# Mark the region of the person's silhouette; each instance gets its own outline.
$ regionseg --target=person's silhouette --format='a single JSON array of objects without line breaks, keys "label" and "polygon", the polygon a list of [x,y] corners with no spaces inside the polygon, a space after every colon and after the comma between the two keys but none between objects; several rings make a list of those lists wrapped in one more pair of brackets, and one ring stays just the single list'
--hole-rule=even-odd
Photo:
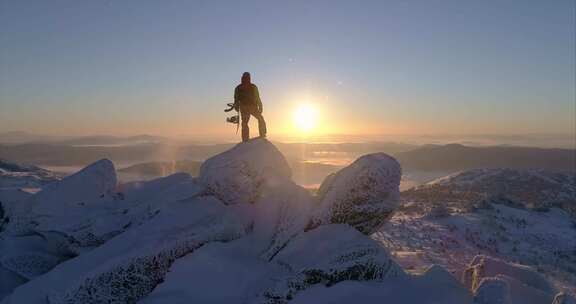
[{"label": "person's silhouette", "polygon": [[242,136],[243,143],[249,139],[249,125],[248,125],[251,115],[255,117],[258,121],[259,133],[260,137],[266,137],[266,124],[262,115],[263,109],[257,86],[251,83],[251,78],[249,72],[244,72],[241,79],[241,83],[235,88],[234,95],[234,105],[237,110],[239,110],[241,116]]}]

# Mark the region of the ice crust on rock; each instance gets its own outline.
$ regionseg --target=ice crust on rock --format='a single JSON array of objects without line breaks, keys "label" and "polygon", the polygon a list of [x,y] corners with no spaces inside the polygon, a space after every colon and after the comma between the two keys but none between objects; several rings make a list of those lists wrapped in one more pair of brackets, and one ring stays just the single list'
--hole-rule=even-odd
[{"label": "ice crust on rock", "polygon": [[375,153],[362,156],[348,166],[326,178],[320,187],[318,194],[320,202],[320,209],[317,216],[317,221],[324,223],[345,223],[349,224],[365,234],[373,234],[388,218],[399,204],[399,187],[402,174],[400,164],[392,157],[383,153]]},{"label": "ice crust on rock", "polygon": [[216,196],[226,204],[253,203],[258,199],[264,186],[269,185],[281,184],[291,179],[291,170],[287,161],[274,145],[265,139],[261,138],[251,140],[247,142],[238,144],[231,149],[215,156],[205,161],[202,165],[200,169],[199,181],[206,186],[208,192]]}]

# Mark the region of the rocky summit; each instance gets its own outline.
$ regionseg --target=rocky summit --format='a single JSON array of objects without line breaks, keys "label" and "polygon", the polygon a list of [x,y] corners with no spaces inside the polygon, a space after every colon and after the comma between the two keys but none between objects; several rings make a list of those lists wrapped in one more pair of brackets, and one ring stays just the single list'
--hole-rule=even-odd
[{"label": "rocky summit", "polygon": [[572,303],[572,295],[561,293],[530,267],[481,256],[474,258],[462,277],[457,277],[442,267],[435,265],[419,273],[405,270],[371,234],[383,227],[399,205],[401,166],[392,156],[380,153],[366,155],[327,178],[316,195],[293,183],[289,163],[273,144],[262,138],[240,144],[205,161],[196,179],[183,172],[149,181],[118,184],[114,164],[108,160],[101,160],[72,175],[52,181],[38,192],[4,199],[0,203],[0,300],[2,304],[79,303],[346,303],[551,303]]}]

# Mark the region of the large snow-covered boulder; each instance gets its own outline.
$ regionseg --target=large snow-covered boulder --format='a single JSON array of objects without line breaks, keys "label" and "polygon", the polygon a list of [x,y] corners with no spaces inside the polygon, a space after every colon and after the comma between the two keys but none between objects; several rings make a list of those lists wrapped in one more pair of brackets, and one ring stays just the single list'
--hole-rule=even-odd
[{"label": "large snow-covered boulder", "polygon": [[[199,186],[189,174],[179,173],[173,175],[145,182],[128,184],[118,188],[112,188],[112,182],[105,189],[106,193],[93,197],[96,192],[88,195],[79,203],[61,204],[63,201],[34,201],[30,213],[21,217],[29,223],[28,228],[35,233],[59,233],[69,241],[69,247],[78,254],[101,244],[129,228],[139,225],[152,217],[162,209],[167,208],[174,202],[196,196],[202,192],[203,187]],[[39,207],[35,204],[54,205],[49,213],[38,212]],[[42,208],[48,210],[48,206]]]},{"label": "large snow-covered boulder", "polygon": [[363,155],[350,165],[327,177],[320,187],[318,194],[320,202],[320,209],[317,216],[317,221],[321,223],[345,223],[349,224],[365,234],[372,234],[385,222],[399,204],[399,187],[402,174],[400,164],[392,157],[383,153]]},{"label": "large snow-covered boulder", "polygon": [[279,273],[283,273],[284,269],[276,263],[270,263],[254,254],[252,246],[253,242],[248,237],[244,237],[227,243],[219,242],[210,243],[175,261],[166,276],[164,281],[160,284],[146,297],[139,304],[177,304],[200,303],[245,303],[250,300],[263,284],[267,284],[270,276]]},{"label": "large snow-covered boulder", "polygon": [[45,185],[58,180],[62,177],[52,172],[33,165],[28,165],[11,162],[0,158],[0,190],[10,188],[14,189],[25,188],[32,188],[36,189],[41,188]]},{"label": "large snow-covered boulder", "polygon": [[[105,187],[87,187],[86,196],[82,202],[77,204],[72,203],[66,204],[66,188],[73,195],[77,194],[73,182],[69,186],[57,185],[54,190],[61,193],[53,197],[62,197],[62,200],[38,199],[28,201],[26,206],[20,206],[19,212],[10,218],[10,223],[27,229],[14,229],[6,231],[0,237],[0,266],[26,280],[30,280],[49,271],[62,262],[90,251],[125,231],[139,226],[165,210],[177,207],[180,201],[193,198],[202,193],[203,187],[199,186],[189,174],[181,173],[145,182],[136,182],[113,188],[115,176],[105,161],[90,166],[60,183],[68,183],[75,180],[88,179],[88,184],[98,185],[97,180],[105,183],[110,180],[105,177],[112,175],[112,181]],[[44,208],[51,212],[37,212],[39,204],[48,204]],[[22,279],[13,281],[22,284]],[[51,203],[54,208],[48,209]],[[49,198],[54,196],[44,194]],[[98,195],[101,191],[105,193]]]},{"label": "large snow-covered boulder", "polygon": [[[211,243],[176,261],[170,269],[163,282],[151,293],[139,303],[146,304],[225,303],[371,303],[377,304],[391,302],[395,303],[444,304],[470,304],[473,300],[468,290],[443,268],[435,266],[422,275],[414,276],[403,275],[399,276],[390,275],[383,278],[377,275],[372,276],[368,270],[365,276],[354,275],[370,267],[369,258],[362,259],[360,245],[355,252],[352,247],[363,244],[368,238],[357,231],[344,225],[334,225],[334,227],[327,226],[325,232],[316,236],[323,240],[317,244],[299,244],[300,250],[294,251],[282,262],[268,262],[255,256],[252,247],[252,240],[246,237],[225,243]],[[346,279],[328,280],[316,281],[323,274],[330,272],[326,265],[317,261],[323,258],[316,255],[328,253],[328,258],[342,254],[342,259],[335,264],[333,274],[340,273]],[[310,270],[317,269],[317,276],[310,274],[308,280],[299,278],[299,271],[303,267]],[[346,261],[357,262],[356,268],[349,267],[347,276],[343,272]],[[325,251],[312,249],[309,253],[302,245],[307,245],[311,248],[326,246]],[[340,232],[350,237],[355,236],[359,239],[338,238]],[[349,251],[345,249],[347,241],[351,241]],[[285,297],[294,297],[289,302]],[[253,294],[259,294],[255,299]]]},{"label": "large snow-covered boulder", "polygon": [[26,279],[32,279],[50,270],[59,263],[70,257],[64,247],[57,242],[53,242],[45,236],[38,234],[18,237],[10,236],[2,236],[0,239],[0,266],[13,272]]},{"label": "large snow-covered boulder", "polygon": [[33,206],[33,212],[39,215],[47,215],[60,214],[63,209],[75,204],[79,204],[87,200],[113,194],[117,185],[117,181],[116,172],[113,163],[107,159],[102,159],[90,165],[76,173],[66,177],[58,182],[51,183],[31,198]]},{"label": "large snow-covered boulder", "polygon": [[393,261],[386,251],[373,240],[347,225],[339,224],[322,226],[297,236],[281,251],[274,258],[272,262],[281,265],[286,269],[286,273],[271,280],[271,286],[264,289],[257,298],[251,302],[256,303],[288,303],[297,293],[314,285],[330,286],[345,280],[368,281],[381,281],[388,278],[403,279],[407,276],[400,266]]},{"label": "large snow-covered boulder", "polygon": [[14,206],[12,213],[12,219],[10,224],[5,228],[15,234],[24,234],[29,233],[44,222],[49,222],[56,216],[61,216],[70,212],[74,213],[78,206],[84,206],[88,203],[96,203],[99,201],[107,200],[114,196],[117,180],[116,174],[113,163],[109,160],[103,159],[88,166],[80,171],[61,180],[49,184],[36,194]]},{"label": "large snow-covered boulder", "polygon": [[22,303],[37,304],[49,302],[53,304],[60,303],[134,303],[152,291],[155,286],[162,281],[171,264],[177,259],[193,251],[206,243],[216,241],[230,241],[243,235],[246,227],[214,197],[202,197],[178,202],[142,225],[126,231],[93,250],[61,264],[49,272],[15,289],[13,293],[4,300],[3,304]]},{"label": "large snow-covered boulder", "polygon": [[[114,190],[116,186],[116,176],[112,163],[107,160],[101,160],[74,174],[61,180],[51,183],[35,194],[11,203],[6,211],[6,217],[3,222],[0,240],[0,266],[5,269],[17,275],[24,280],[31,280],[53,269],[56,265],[79,254],[71,249],[75,244],[83,241],[81,236],[88,236],[85,231],[97,226],[96,222],[103,219],[103,212],[96,212],[102,208],[101,201],[109,201],[114,195]],[[108,230],[111,223],[102,223]],[[29,172],[38,171],[32,167]],[[72,227],[69,231],[62,227]]]},{"label": "large snow-covered boulder", "polygon": [[328,287],[317,285],[298,293],[290,303],[297,304],[319,303],[342,304],[358,303],[367,304],[398,303],[440,304],[472,304],[472,297],[470,292],[442,267],[433,265],[424,274],[411,276],[404,278],[391,278],[380,281],[343,281]]},{"label": "large snow-covered boulder", "polygon": [[261,138],[238,144],[231,149],[215,156],[205,161],[202,165],[200,169],[199,181],[206,186],[208,193],[214,195],[226,204],[253,203],[257,200],[261,193],[264,186],[284,183],[291,178],[291,170],[289,165],[284,157],[273,144],[266,140]]},{"label": "large snow-covered boulder", "polygon": [[[505,289],[507,293],[504,298],[509,298],[510,304],[528,304],[551,303],[557,291],[555,289],[546,278],[531,267],[517,264],[509,263],[494,258],[479,255],[474,258],[464,273],[463,281],[466,286],[476,294],[476,297],[482,298],[487,297],[488,291],[482,291],[482,289],[490,290],[494,289],[503,292]],[[495,279],[486,281],[487,286],[482,287],[486,278]],[[485,301],[483,303],[489,303]],[[506,287],[501,286],[506,285]]]}]

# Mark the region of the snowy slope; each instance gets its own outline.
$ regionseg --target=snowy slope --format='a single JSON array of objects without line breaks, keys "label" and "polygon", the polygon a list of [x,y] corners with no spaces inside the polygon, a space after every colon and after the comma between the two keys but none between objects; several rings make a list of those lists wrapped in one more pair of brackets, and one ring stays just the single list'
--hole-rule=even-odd
[{"label": "snowy slope", "polygon": [[[559,288],[530,267],[465,255],[471,265],[463,264],[462,277],[455,276],[442,266],[433,266],[416,273],[405,267],[405,260],[381,231],[395,232],[397,216],[390,218],[399,204],[400,165],[392,157],[379,153],[364,156],[325,181],[318,197],[291,181],[291,172],[282,154],[266,139],[257,139],[237,146],[206,161],[198,178],[181,173],[149,181],[118,184],[113,164],[107,160],[101,160],[22,199],[7,215],[0,236],[0,298],[3,304],[28,303],[270,303],[420,303],[471,304],[495,298],[518,299],[535,294],[551,303]],[[570,230],[561,219],[545,246],[555,246],[557,241],[569,243]],[[552,217],[562,219],[562,211],[551,211]]]},{"label": "snowy slope", "polygon": [[[473,170],[452,175],[402,193],[403,204],[389,221],[373,237],[389,249],[402,266],[413,271],[419,271],[433,264],[439,264],[461,278],[474,257],[479,254],[509,262],[519,263],[536,269],[550,280],[557,290],[566,290],[572,294],[576,293],[576,222],[573,216],[564,210],[550,206],[566,207],[576,204],[573,174],[534,170],[491,169],[487,170]],[[515,284],[505,277],[497,281],[486,280],[486,289],[514,289]],[[548,290],[544,299],[533,303],[547,303],[554,294]],[[512,298],[512,302],[529,303],[525,301]]]},{"label": "snowy slope", "polygon": [[536,209],[555,207],[563,209],[576,216],[576,173],[572,171],[559,171],[528,169],[503,169],[477,169],[456,173],[433,181],[403,193],[405,198],[416,200],[427,200],[432,201],[440,199],[458,200],[471,203],[485,197],[497,197],[504,198],[527,208]]}]

